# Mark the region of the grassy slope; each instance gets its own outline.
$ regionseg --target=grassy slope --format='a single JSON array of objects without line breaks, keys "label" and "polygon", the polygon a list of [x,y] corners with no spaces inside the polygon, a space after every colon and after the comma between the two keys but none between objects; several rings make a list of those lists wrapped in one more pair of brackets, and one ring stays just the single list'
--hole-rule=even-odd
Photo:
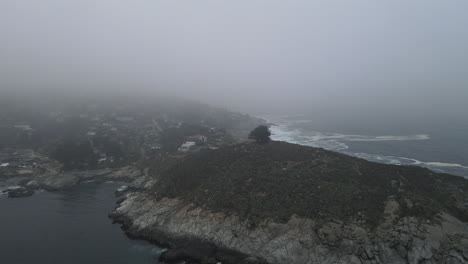
[{"label": "grassy slope", "polygon": [[[362,214],[361,218],[371,225],[376,225],[382,216],[384,203],[389,195],[394,195],[402,206],[401,214],[431,218],[440,210],[448,212],[464,221],[468,221],[468,213],[464,204],[467,199],[468,181],[460,177],[435,173],[423,168],[406,166],[398,166],[379,164],[325,150],[281,142],[271,142],[264,145],[253,143],[245,143],[185,157],[162,172],[161,180],[155,188],[155,192],[158,197],[177,197],[217,212],[233,213],[249,220],[254,224],[267,217],[280,221],[287,221],[292,214],[322,220],[334,218],[345,220],[357,219],[358,211]],[[405,197],[412,201],[413,207],[406,207]]]}]

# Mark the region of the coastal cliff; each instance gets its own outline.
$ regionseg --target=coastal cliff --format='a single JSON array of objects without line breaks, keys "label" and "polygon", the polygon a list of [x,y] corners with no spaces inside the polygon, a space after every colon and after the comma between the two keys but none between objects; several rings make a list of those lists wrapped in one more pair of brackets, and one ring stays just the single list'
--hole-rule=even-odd
[{"label": "coastal cliff", "polygon": [[[207,211],[182,202],[176,199],[165,199],[156,202],[152,198],[141,194],[129,194],[114,212],[114,217],[129,227],[128,232],[134,236],[148,239],[175,249],[174,257],[191,258],[190,249],[180,250],[185,246],[191,246],[199,242],[217,246],[222,249],[230,249],[241,253],[237,258],[221,254],[216,256],[216,250],[205,250],[213,256],[203,256],[197,259],[203,263],[215,263],[232,259],[240,261],[230,263],[241,263],[248,260],[252,263],[261,263],[264,259],[269,263],[445,263],[464,263],[468,257],[468,230],[466,225],[453,217],[445,214],[441,215],[438,223],[428,223],[412,217],[399,219],[390,225],[381,225],[372,231],[361,225],[336,220],[320,225],[312,219],[293,216],[287,223],[279,223],[266,218],[258,227],[253,228],[246,222],[240,221],[238,217]],[[245,256],[255,257],[255,262],[251,259]],[[177,253],[184,254],[177,257]]]},{"label": "coastal cliff", "polygon": [[175,262],[184,259],[197,263],[296,263],[301,264],[324,263],[465,263],[468,259],[467,195],[468,187],[467,181],[460,177],[437,173],[421,168],[378,164],[324,150],[280,142],[271,142],[267,144],[244,143],[186,157],[161,169],[153,168],[146,176],[133,183],[132,190],[119,203],[112,216],[117,222],[122,223],[129,235],[150,240],[170,248],[161,258],[166,261]]}]

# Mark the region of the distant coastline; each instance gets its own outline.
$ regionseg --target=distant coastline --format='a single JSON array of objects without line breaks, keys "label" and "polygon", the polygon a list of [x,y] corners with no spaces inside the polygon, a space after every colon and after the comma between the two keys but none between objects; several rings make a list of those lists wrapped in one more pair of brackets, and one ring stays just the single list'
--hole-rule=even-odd
[{"label": "distant coastline", "polygon": [[316,128],[311,128],[307,129],[303,127],[297,128],[297,124],[305,124],[312,121],[302,118],[296,119],[285,116],[259,116],[267,121],[271,125],[272,139],[308,146],[319,147],[376,162],[395,165],[411,165],[428,168],[437,172],[448,173],[468,178],[468,165],[456,163],[437,161],[424,161],[413,158],[393,155],[386,155],[356,151],[348,145],[359,143],[366,144],[384,142],[423,141],[432,139],[430,135],[426,134],[398,135],[383,135],[379,136],[346,134],[324,132]]}]

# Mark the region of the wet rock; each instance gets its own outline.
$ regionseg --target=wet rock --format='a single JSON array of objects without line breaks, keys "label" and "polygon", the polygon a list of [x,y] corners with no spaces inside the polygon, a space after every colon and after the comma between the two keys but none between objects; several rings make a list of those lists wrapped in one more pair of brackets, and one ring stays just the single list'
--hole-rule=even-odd
[{"label": "wet rock", "polygon": [[3,192],[8,193],[8,197],[10,198],[14,198],[25,197],[33,195],[34,191],[23,187],[19,187],[19,186],[17,187],[12,187],[3,191]]}]

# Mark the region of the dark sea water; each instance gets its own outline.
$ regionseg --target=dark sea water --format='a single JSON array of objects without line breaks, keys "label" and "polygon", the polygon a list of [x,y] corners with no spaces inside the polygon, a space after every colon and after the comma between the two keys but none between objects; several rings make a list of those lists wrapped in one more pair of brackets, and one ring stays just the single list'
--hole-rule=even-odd
[{"label": "dark sea water", "polygon": [[425,167],[438,172],[445,172],[461,176],[468,177],[468,118],[365,118],[330,117],[326,115],[321,116],[288,115],[264,116],[265,119],[276,125],[271,128],[274,140],[279,140],[316,147],[320,147],[377,162],[400,165],[413,165]]},{"label": "dark sea water", "polygon": [[67,191],[53,192],[41,192],[29,197],[10,199],[4,195],[0,195],[0,263],[9,264],[24,264],[28,263],[47,264],[154,264],[161,251],[160,249],[146,242],[128,239],[118,225],[114,225],[107,215],[114,208],[116,200],[114,192],[120,185],[116,183],[108,183],[100,184],[86,183]]}]

